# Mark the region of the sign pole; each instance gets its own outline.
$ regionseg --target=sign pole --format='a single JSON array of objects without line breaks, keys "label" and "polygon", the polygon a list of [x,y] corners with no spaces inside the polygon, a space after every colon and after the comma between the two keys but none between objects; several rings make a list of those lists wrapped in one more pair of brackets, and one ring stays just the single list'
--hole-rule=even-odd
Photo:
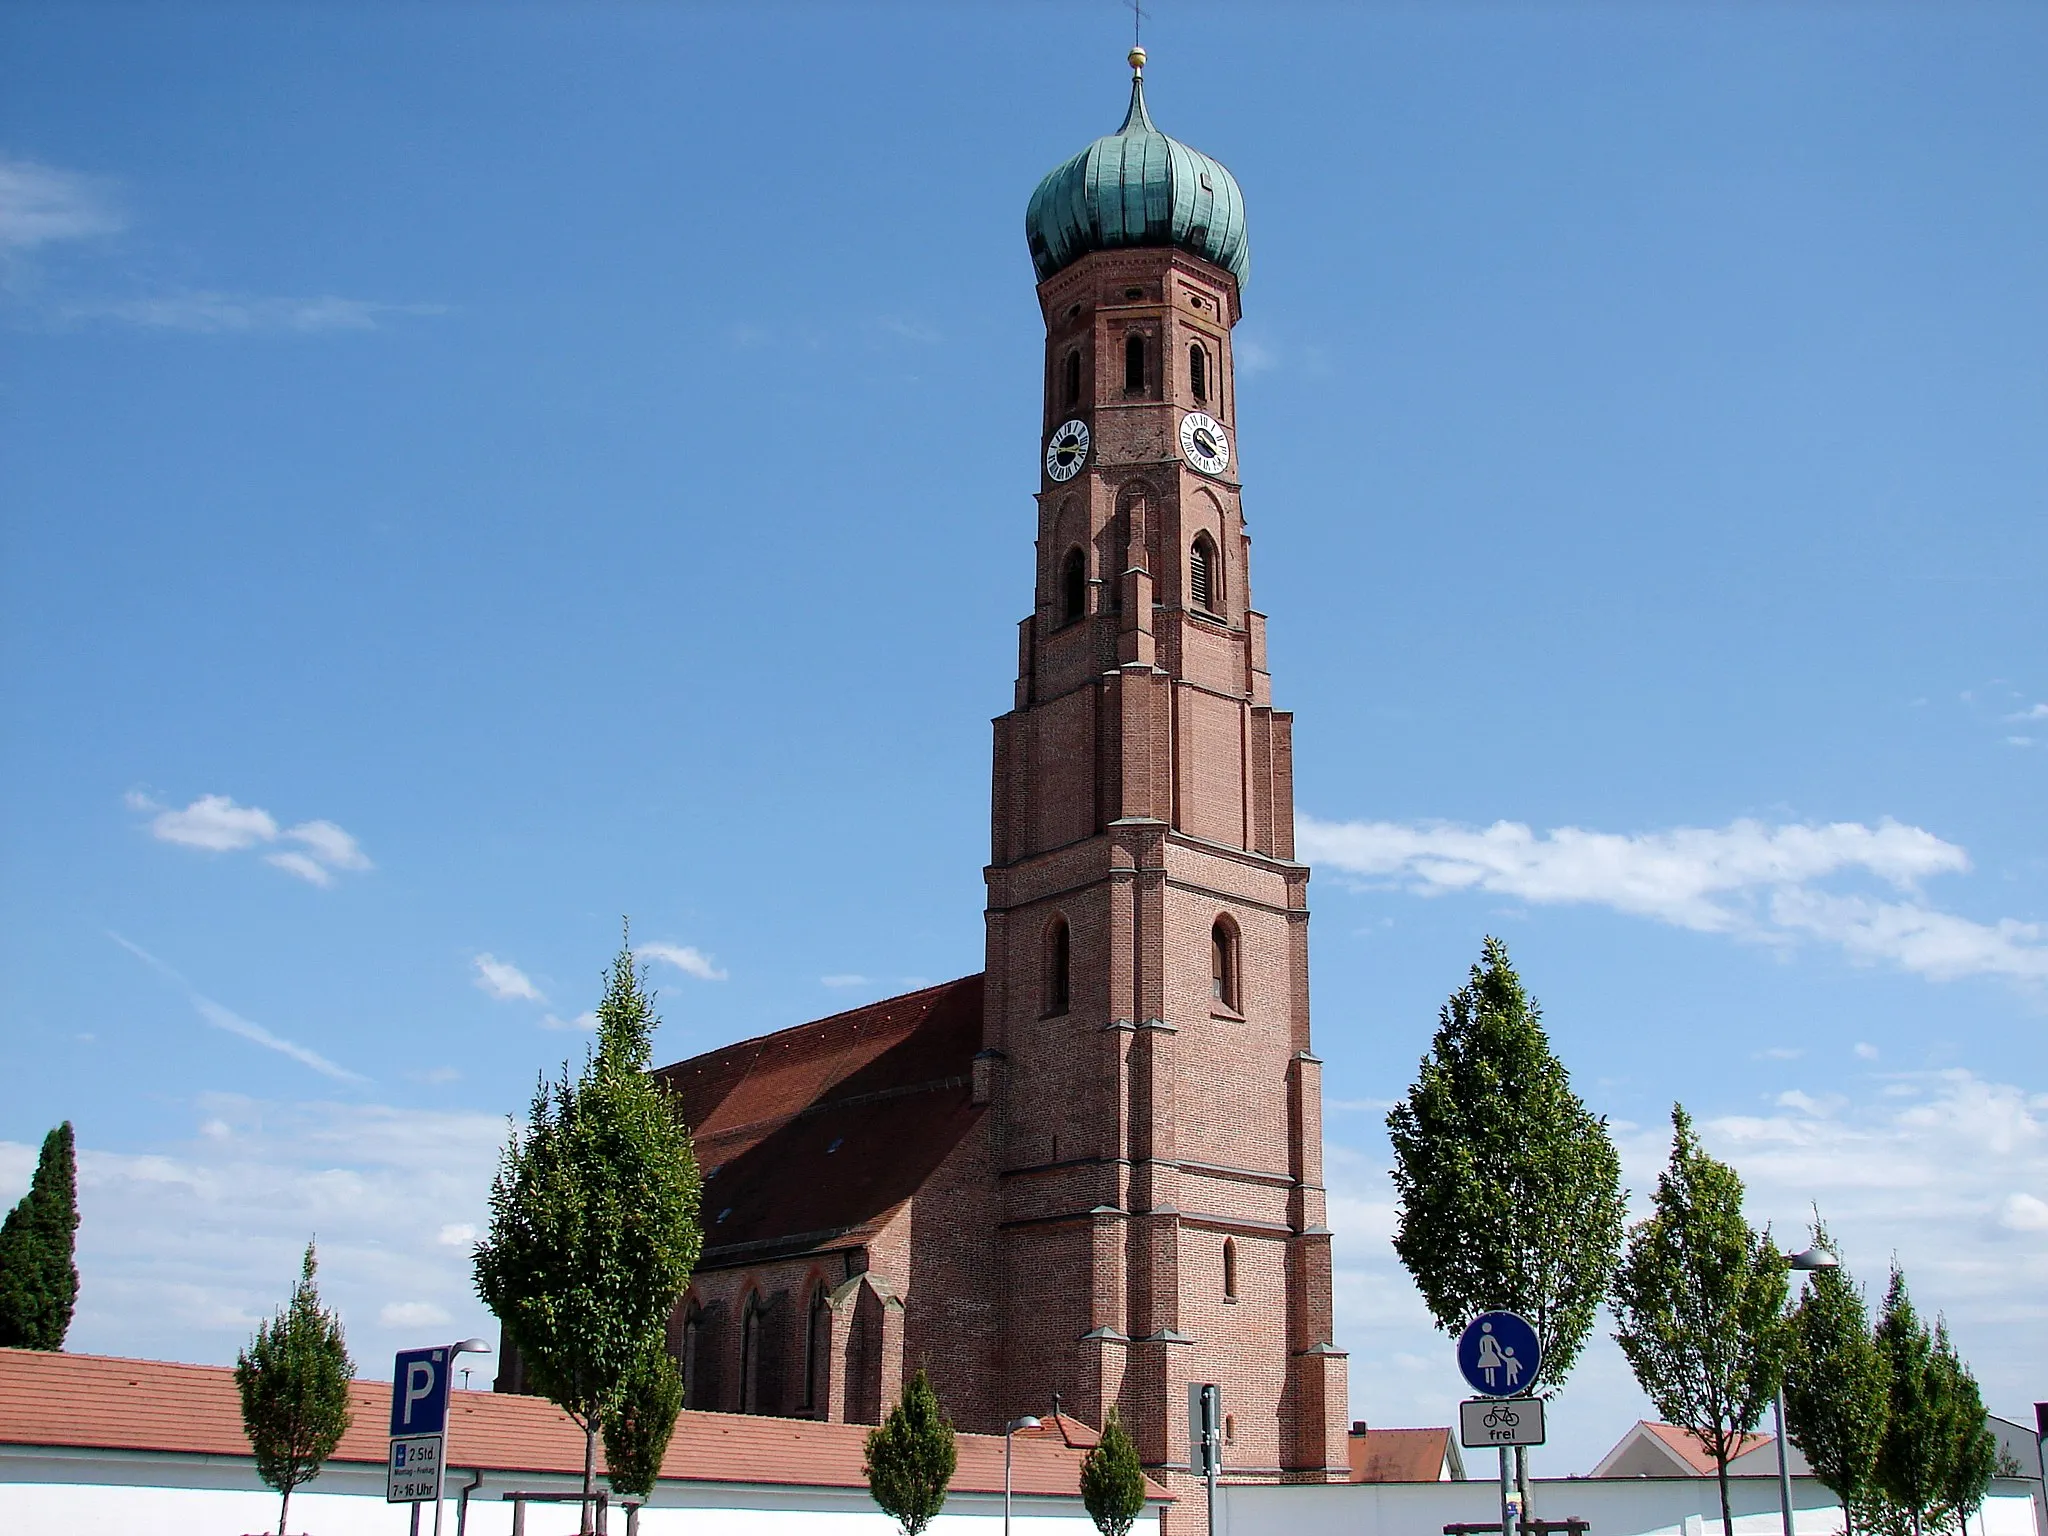
[{"label": "sign pole", "polygon": [[1499,1465],[1499,1490],[1501,1517],[1501,1530],[1504,1536],[1517,1536],[1513,1529],[1511,1495],[1511,1454],[1509,1446],[1503,1445],[1498,1449]]}]

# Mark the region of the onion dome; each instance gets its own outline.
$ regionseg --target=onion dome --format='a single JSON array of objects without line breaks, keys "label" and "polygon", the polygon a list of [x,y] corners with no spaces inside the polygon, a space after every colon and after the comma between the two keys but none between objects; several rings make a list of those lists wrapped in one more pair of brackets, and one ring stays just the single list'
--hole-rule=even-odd
[{"label": "onion dome", "polygon": [[1221,163],[1162,134],[1149,119],[1142,87],[1143,48],[1130,50],[1133,78],[1129,110],[1122,126],[1048,173],[1034,192],[1027,208],[1026,233],[1038,277],[1042,282],[1091,251],[1134,246],[1177,246],[1232,272],[1242,286],[1249,273],[1249,256],[1242,195],[1236,180]]}]

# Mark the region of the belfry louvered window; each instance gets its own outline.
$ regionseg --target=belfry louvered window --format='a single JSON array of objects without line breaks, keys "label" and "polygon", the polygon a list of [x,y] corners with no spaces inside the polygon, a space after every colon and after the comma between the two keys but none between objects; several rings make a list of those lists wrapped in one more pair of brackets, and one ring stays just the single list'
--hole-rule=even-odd
[{"label": "belfry louvered window", "polygon": [[1064,917],[1055,917],[1046,935],[1045,1000],[1044,1014],[1052,1015],[1065,1013],[1069,1009],[1071,992],[1071,939],[1068,925]]},{"label": "belfry louvered window", "polygon": [[1064,402],[1069,406],[1077,404],[1080,398],[1081,388],[1081,359],[1079,351],[1071,351],[1066,357],[1064,377]]},{"label": "belfry louvered window", "polygon": [[1140,393],[1146,388],[1146,373],[1145,340],[1141,334],[1131,334],[1127,339],[1125,349],[1125,373],[1124,386],[1126,393]]},{"label": "belfry louvered window", "polygon": [[1190,596],[1193,606],[1206,612],[1216,611],[1215,549],[1206,534],[1197,536],[1190,551]]},{"label": "belfry louvered window", "polygon": [[1199,343],[1189,345],[1189,378],[1191,394],[1196,401],[1206,403],[1208,396],[1208,373],[1206,352]]},{"label": "belfry louvered window", "polygon": [[1063,563],[1061,586],[1061,601],[1062,623],[1071,623],[1083,617],[1086,610],[1087,566],[1085,551],[1076,548],[1070,551]]}]

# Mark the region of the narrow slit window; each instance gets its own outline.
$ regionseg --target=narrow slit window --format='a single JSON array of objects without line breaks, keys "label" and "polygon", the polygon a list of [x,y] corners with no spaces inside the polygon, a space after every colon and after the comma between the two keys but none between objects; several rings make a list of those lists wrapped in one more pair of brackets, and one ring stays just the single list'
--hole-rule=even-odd
[{"label": "narrow slit window", "polygon": [[1193,606],[1205,612],[1215,612],[1215,549],[1205,534],[1197,537],[1191,549],[1190,560],[1190,595]]},{"label": "narrow slit window", "polygon": [[1071,991],[1071,947],[1070,930],[1064,918],[1056,918],[1048,931],[1046,947],[1046,1014],[1064,1013],[1069,1007]]},{"label": "narrow slit window", "polygon": [[1079,351],[1072,351],[1066,357],[1064,373],[1064,393],[1065,403],[1071,407],[1079,402],[1081,390],[1081,359]]},{"label": "narrow slit window", "polygon": [[683,1383],[683,1405],[692,1408],[706,1407],[700,1361],[704,1320],[701,1306],[693,1301],[686,1314],[682,1332],[682,1344],[680,1366]]},{"label": "narrow slit window", "polygon": [[1238,1008],[1238,964],[1235,932],[1227,922],[1220,920],[1212,926],[1212,994],[1214,1001],[1234,1010]]},{"label": "narrow slit window", "polygon": [[1198,402],[1206,403],[1208,399],[1208,373],[1206,352],[1199,343],[1189,346],[1189,377],[1192,396]]},{"label": "narrow slit window", "polygon": [[1125,349],[1125,373],[1124,388],[1127,393],[1142,392],[1146,386],[1146,352],[1144,336],[1133,334],[1127,337]]},{"label": "narrow slit window", "polygon": [[741,1358],[741,1393],[740,1412],[752,1414],[760,1411],[759,1384],[761,1313],[759,1296],[757,1292],[748,1297],[742,1317]]},{"label": "narrow slit window", "polygon": [[829,1330],[829,1305],[825,1287],[820,1283],[814,1291],[808,1315],[808,1328],[806,1341],[805,1408],[818,1416],[823,1417],[826,1353]]},{"label": "narrow slit window", "polygon": [[1224,1299],[1234,1302],[1238,1297],[1238,1285],[1237,1252],[1234,1239],[1226,1238],[1223,1244],[1222,1261]]},{"label": "narrow slit window", "polygon": [[1061,590],[1062,623],[1071,623],[1084,616],[1086,609],[1087,568],[1085,552],[1079,548],[1071,550],[1063,563]]}]

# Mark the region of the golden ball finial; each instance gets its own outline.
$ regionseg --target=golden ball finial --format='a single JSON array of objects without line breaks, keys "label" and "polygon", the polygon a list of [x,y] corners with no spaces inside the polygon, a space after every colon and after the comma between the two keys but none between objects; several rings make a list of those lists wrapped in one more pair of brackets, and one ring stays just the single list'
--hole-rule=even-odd
[{"label": "golden ball finial", "polygon": [[1147,59],[1146,50],[1141,46],[1133,45],[1127,56],[1128,62],[1135,73],[1141,74]]}]

